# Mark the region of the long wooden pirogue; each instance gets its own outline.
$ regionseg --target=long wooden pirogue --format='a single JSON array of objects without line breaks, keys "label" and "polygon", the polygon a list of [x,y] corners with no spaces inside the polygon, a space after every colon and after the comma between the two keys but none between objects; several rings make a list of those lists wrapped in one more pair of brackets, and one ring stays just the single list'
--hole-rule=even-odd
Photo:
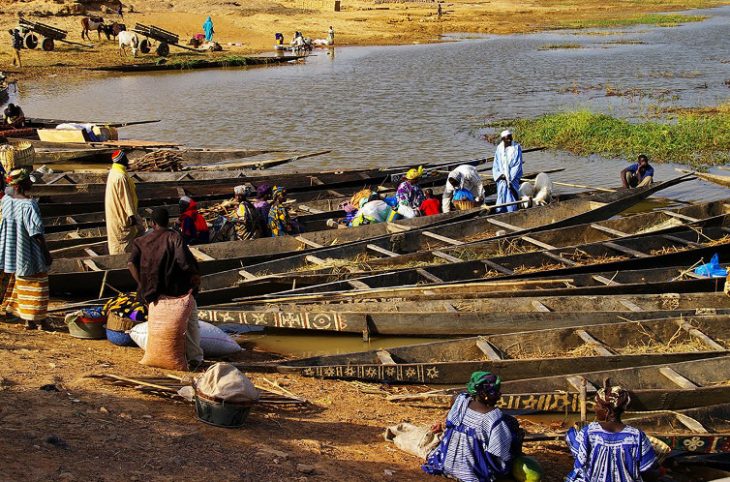
[{"label": "long wooden pirogue", "polygon": [[[402,167],[397,168],[339,172],[333,171],[307,175],[303,173],[288,173],[272,176],[251,176],[244,178],[230,178],[211,180],[190,180],[143,183],[136,187],[140,207],[157,206],[163,204],[174,204],[182,195],[188,195],[199,201],[229,198],[234,185],[247,184],[253,186],[265,182],[270,184],[286,186],[292,197],[300,201],[349,196],[366,186],[374,187],[389,183],[394,185],[403,175]],[[82,191],[89,185],[75,185],[70,188],[81,189],[75,194],[43,194],[48,190],[65,189],[67,185],[38,185],[34,193],[42,204],[42,212],[44,216],[56,216],[103,211],[104,193],[105,185],[100,184],[90,192]],[[452,165],[446,164],[427,169],[427,173],[422,179],[421,184],[425,186],[444,183],[449,169]],[[539,174],[535,172],[524,176],[529,178]],[[556,172],[563,169],[556,169],[548,172]]]},{"label": "long wooden pirogue", "polygon": [[687,316],[702,314],[730,314],[730,298],[722,293],[698,293],[684,294],[673,294],[645,295],[534,297],[512,297],[508,304],[499,298],[485,298],[473,300],[374,302],[315,304],[292,304],[228,306],[210,306],[199,310],[200,319],[217,324],[232,323],[261,326],[293,332],[322,332],[360,334],[366,339],[372,336],[453,336],[499,334],[542,329],[547,326],[554,328],[587,324],[597,324],[633,320]]},{"label": "long wooden pirogue", "polygon": [[[321,356],[287,361],[275,365],[279,372],[326,378],[346,379],[393,384],[401,383],[462,384],[474,371],[486,370],[498,373],[504,380],[514,380],[600,369],[631,367],[668,363],[728,354],[730,335],[730,315],[717,316],[698,316],[653,320],[583,325],[526,332],[468,338],[338,355]],[[247,370],[256,369],[256,365],[251,365]]]},{"label": "long wooden pirogue", "polygon": [[448,284],[381,288],[364,288],[352,291],[330,292],[309,294],[303,293],[287,294],[283,291],[276,291],[294,285],[319,284],[335,275],[276,276],[238,284],[224,288],[207,290],[200,293],[199,304],[203,306],[217,305],[231,301],[245,311],[245,306],[266,303],[297,303],[298,305],[316,303],[360,302],[370,300],[398,303],[404,301],[413,302],[458,299],[495,298],[512,298],[524,296],[560,296],[683,293],[722,292],[726,278],[708,278],[696,276],[687,265],[630,271],[611,271],[520,279],[510,279]]},{"label": "long wooden pirogue", "polygon": [[691,226],[683,230],[672,230],[670,234],[643,235],[635,237],[560,248],[553,247],[539,251],[481,258],[475,260],[423,265],[417,268],[386,269],[371,275],[360,277],[355,274],[341,273],[339,281],[299,288],[281,294],[331,292],[359,289],[366,286],[372,288],[401,287],[412,285],[479,282],[485,279],[501,279],[505,280],[546,276],[568,276],[573,274],[600,271],[651,268],[663,266],[689,266],[703,260],[708,261],[714,254],[718,254],[721,260],[730,260],[730,217],[723,216],[721,225],[716,227]]},{"label": "long wooden pirogue", "polygon": [[[587,406],[590,411],[593,406],[593,395],[607,377],[613,382],[631,390],[632,398],[630,408],[631,412],[690,409],[726,403],[730,398],[730,356],[723,356],[690,361],[648,366],[573,373],[565,375],[547,376],[518,380],[503,380],[500,407],[506,410],[565,414],[580,412],[581,405],[579,393],[584,379],[588,393]],[[388,400],[403,402],[425,400],[432,402],[450,403],[452,394],[463,390],[464,379],[458,388],[422,394],[388,396]]]},{"label": "long wooden pirogue", "polygon": [[[382,246],[392,251],[397,244],[404,250],[408,250],[408,245],[432,227],[449,219],[469,219],[482,211],[475,209],[407,220],[403,224],[414,227],[403,229],[402,225],[378,224],[349,229],[304,234],[297,237],[273,238],[196,247],[195,254],[208,260],[200,263],[203,274],[217,273],[222,270],[280,256],[283,252],[309,248],[312,255],[317,256],[320,251],[327,252],[332,250],[329,246],[336,243],[342,245],[340,249],[347,250],[352,246],[359,248],[363,245]],[[645,189],[597,194],[535,208],[520,212],[495,215],[490,218],[513,223],[520,222],[525,232],[547,229],[551,227],[604,219],[624,210],[654,192],[682,180],[677,178]],[[61,295],[90,294],[105,280],[110,286],[120,290],[134,289],[133,281],[126,268],[126,256],[106,256],[83,260],[58,260],[51,268],[51,290]],[[239,271],[216,274],[216,284],[209,287],[217,287],[224,283],[228,286],[236,286],[239,280]],[[531,217],[525,213],[535,213]]]},{"label": "long wooden pirogue", "polygon": [[[348,186],[360,186],[370,184],[398,183],[410,166],[395,166],[387,168],[382,168],[304,172],[277,172],[267,175],[255,175],[241,170],[213,171],[154,172],[136,172],[130,173],[135,180],[138,192],[146,190],[157,190],[164,187],[177,187],[188,188],[203,186],[233,185],[247,183],[254,185],[264,182],[286,186],[290,191],[295,192],[302,188],[334,188]],[[34,192],[38,195],[48,195],[101,193],[105,191],[107,173],[61,173],[48,174],[42,182],[34,186]],[[456,166],[464,164],[483,167],[486,171],[492,167],[485,164],[493,158],[482,158],[464,161],[453,161],[425,164],[424,182],[435,178],[444,180],[447,173]],[[534,148],[523,152],[535,152],[542,148]],[[544,172],[558,172],[564,169],[552,169]],[[526,177],[534,177],[536,173]]]},{"label": "long wooden pirogue", "polygon": [[[64,216],[51,216],[43,218],[48,240],[54,249],[63,248],[81,244],[98,243],[104,241],[106,233],[104,212],[99,212]],[[337,219],[345,216],[345,212],[339,209],[339,203],[349,200],[351,196],[334,198],[329,197],[325,200],[308,199],[312,197],[323,196],[332,196],[333,190],[317,190],[295,193],[294,198],[289,200],[292,212],[297,218],[297,222],[303,232],[310,232],[331,229],[327,224],[328,219]],[[221,201],[214,200],[203,201],[198,202],[199,209],[208,208],[218,205]],[[172,218],[179,215],[178,203],[160,206],[168,209]],[[337,192],[341,194],[346,193],[350,194],[361,190],[361,186],[353,187],[339,188]],[[484,181],[485,192],[489,194],[496,192],[496,185],[490,181]],[[394,188],[376,187],[382,195],[393,194]],[[143,215],[152,211],[154,207],[150,206],[141,209]],[[529,173],[524,176],[531,179],[539,173]],[[83,254],[65,254],[65,257],[85,256]],[[323,208],[335,208],[327,210],[318,209],[319,205]],[[576,195],[565,195],[566,199]],[[107,254],[103,250],[97,254]],[[434,188],[435,193],[441,188]],[[302,197],[307,199],[300,201]]]},{"label": "long wooden pirogue", "polygon": [[[601,386],[603,379],[610,377],[613,383],[629,388],[632,392],[631,411],[684,409],[724,403],[730,398],[730,357],[726,356],[700,360],[650,366],[614,370],[610,369],[585,373],[576,372],[568,376],[552,376],[512,381],[506,381],[502,384],[503,400],[508,408],[530,409],[531,401],[542,398],[542,402],[537,403],[534,409],[546,411],[576,411],[579,407],[572,404],[573,392],[577,392],[581,377],[587,379],[589,392]],[[534,394],[534,397],[514,396],[517,394]]]},{"label": "long wooden pirogue", "polygon": [[[669,210],[661,210],[599,222],[539,231],[528,235],[515,234],[508,236],[496,236],[507,224],[511,225],[518,234],[522,230],[505,219],[486,218],[459,224],[458,228],[451,224],[432,229],[429,234],[423,233],[416,241],[418,245],[404,254],[403,249],[395,250],[384,246],[380,249],[359,245],[357,250],[339,251],[332,249],[313,258],[309,256],[294,256],[250,266],[246,270],[250,275],[261,276],[289,272],[293,270],[307,270],[320,273],[347,266],[353,274],[397,269],[415,266],[418,274],[431,265],[489,259],[514,253],[519,255],[548,249],[563,248],[630,237],[653,232],[671,231],[683,226],[690,226],[694,228],[722,223],[726,215],[730,214],[730,206],[724,200]],[[462,276],[466,276],[469,271],[462,271]]]}]

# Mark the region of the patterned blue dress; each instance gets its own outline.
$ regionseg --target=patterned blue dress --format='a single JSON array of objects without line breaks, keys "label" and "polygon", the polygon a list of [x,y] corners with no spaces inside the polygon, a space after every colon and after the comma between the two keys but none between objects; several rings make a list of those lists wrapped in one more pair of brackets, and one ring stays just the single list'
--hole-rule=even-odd
[{"label": "patterned blue dress", "polygon": [[497,477],[511,473],[513,459],[521,454],[521,439],[517,420],[496,408],[486,413],[481,413],[468,408],[471,397],[465,393],[458,395],[447,417],[444,435],[440,443],[429,455],[421,469],[430,474],[449,476],[463,482],[493,482]]},{"label": "patterned blue dress", "polygon": [[613,433],[604,430],[598,422],[592,422],[579,431],[574,428],[569,430],[566,439],[575,461],[573,469],[566,479],[566,482],[638,482],[642,481],[641,473],[649,470],[656,460],[653,448],[648,438],[642,431],[627,425],[621,432]]}]

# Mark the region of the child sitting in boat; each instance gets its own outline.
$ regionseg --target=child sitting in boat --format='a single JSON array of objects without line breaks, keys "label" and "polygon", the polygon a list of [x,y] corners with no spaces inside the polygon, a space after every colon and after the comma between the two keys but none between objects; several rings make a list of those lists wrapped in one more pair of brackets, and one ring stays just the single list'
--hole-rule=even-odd
[{"label": "child sitting in boat", "polygon": [[653,447],[649,439],[642,431],[621,422],[621,416],[629,404],[631,399],[628,391],[619,386],[612,386],[607,378],[603,387],[598,392],[595,398],[595,408],[596,420],[579,430],[572,428],[568,431],[566,439],[575,461],[573,470],[566,479],[567,482],[640,482],[657,460]]},{"label": "child sitting in boat", "polygon": [[441,213],[440,208],[439,201],[434,195],[432,189],[424,189],[425,200],[421,204],[419,208],[420,212],[425,216],[429,216]]},{"label": "child sitting in boat", "polygon": [[286,188],[275,186],[272,189],[272,202],[268,217],[268,222],[270,231],[272,237],[276,237],[288,235],[296,235],[300,233],[299,227],[295,220],[291,219],[289,210],[284,204],[286,201]]}]

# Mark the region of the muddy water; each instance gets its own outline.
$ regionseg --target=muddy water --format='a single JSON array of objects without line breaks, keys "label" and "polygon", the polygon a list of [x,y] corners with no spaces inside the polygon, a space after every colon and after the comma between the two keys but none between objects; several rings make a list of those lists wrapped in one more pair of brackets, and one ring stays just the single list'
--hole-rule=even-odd
[{"label": "muddy water", "polygon": [[[165,119],[159,124],[124,129],[125,137],[176,141],[194,145],[264,147],[309,151],[332,148],[332,155],[302,160],[295,169],[350,168],[476,158],[490,155],[495,147],[484,141],[483,123],[499,119],[528,116],[569,109],[588,108],[635,120],[657,106],[709,106],[727,100],[729,91],[723,82],[730,77],[727,34],[730,26],[730,7],[701,12],[710,19],[673,28],[634,27],[625,29],[565,31],[515,36],[457,37],[443,44],[396,47],[338,48],[332,56],[320,51],[304,64],[277,68],[221,70],[117,76],[91,80],[46,79],[42,84],[22,86],[17,98],[29,115],[78,119]],[[561,182],[615,186],[626,161],[595,156],[584,158],[558,152],[526,154],[526,170],[563,167],[567,170],[553,177]],[[393,340],[363,344],[358,338],[334,342],[332,338],[266,338],[259,341],[274,351],[307,354],[385,347],[414,340]],[[661,195],[685,201],[718,199],[727,196],[727,189],[696,180],[665,191]],[[656,165],[658,179],[674,176],[676,165]],[[581,49],[545,49],[550,44],[579,44]],[[624,92],[633,88],[634,95],[606,96],[607,91]]]}]

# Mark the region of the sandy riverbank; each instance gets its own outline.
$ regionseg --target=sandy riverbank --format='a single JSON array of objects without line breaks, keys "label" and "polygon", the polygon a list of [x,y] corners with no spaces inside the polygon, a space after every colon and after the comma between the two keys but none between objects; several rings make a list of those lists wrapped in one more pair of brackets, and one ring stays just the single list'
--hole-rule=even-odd
[{"label": "sandy riverbank", "polygon": [[[442,408],[425,409],[387,403],[382,396],[364,393],[357,384],[278,375],[252,375],[262,385],[262,376],[282,382],[288,390],[313,402],[309,408],[270,412],[254,408],[244,428],[231,430],[212,427],[195,420],[192,405],[146,395],[129,388],[112,386],[86,375],[97,373],[110,373],[131,377],[163,376],[167,372],[139,365],[140,349],[115,347],[106,341],[75,340],[66,333],[25,332],[19,325],[0,324],[0,349],[3,361],[0,365],[0,439],[4,450],[0,451],[0,480],[48,480],[83,481],[142,480],[219,480],[266,481],[300,480],[345,481],[419,481],[425,479],[416,458],[404,454],[382,440],[383,427],[403,421],[431,424],[446,415]],[[571,459],[558,442],[528,446],[527,452],[539,459],[548,472],[547,482],[559,482],[570,469]],[[59,392],[41,391],[40,386],[54,384],[63,389]],[[312,465],[314,472],[306,475],[297,468],[298,464]],[[241,359],[256,359],[262,355],[244,354]]]},{"label": "sandy riverbank", "polygon": [[[216,31],[215,39],[228,51],[222,54],[271,53],[276,31],[284,33],[288,42],[296,29],[313,38],[325,38],[329,24],[336,29],[336,45],[385,45],[419,43],[437,41],[441,35],[454,32],[499,34],[522,33],[580,25],[619,25],[624,22],[657,24],[657,18],[650,13],[728,5],[728,0],[668,0],[663,2],[578,0],[561,1],[549,0],[460,0],[444,3],[444,16],[437,16],[435,3],[378,3],[362,0],[344,0],[341,13],[332,11],[333,0],[285,0],[277,3],[259,0],[243,4],[234,1],[152,0],[143,2],[131,3],[136,13],[125,13],[124,22],[130,26],[137,22],[156,25],[177,33],[185,40],[202,30],[202,24],[208,14],[213,17]],[[7,35],[0,48],[0,56],[8,71],[18,78],[41,78],[48,75],[66,75],[84,68],[134,61],[130,58],[120,59],[115,41],[97,40],[93,34],[94,51],[60,43],[53,52],[23,50],[24,69],[18,71],[10,66],[10,39]],[[22,12],[29,18],[68,30],[70,41],[81,42],[80,16],[55,16],[55,12],[64,11],[71,2],[40,0],[21,2],[2,0],[0,4],[0,24],[6,29],[16,25],[18,12]],[[172,47],[173,56],[187,56],[184,51]],[[155,57],[145,56],[136,60],[153,61]],[[117,19],[116,14],[102,14],[108,19]]]}]

